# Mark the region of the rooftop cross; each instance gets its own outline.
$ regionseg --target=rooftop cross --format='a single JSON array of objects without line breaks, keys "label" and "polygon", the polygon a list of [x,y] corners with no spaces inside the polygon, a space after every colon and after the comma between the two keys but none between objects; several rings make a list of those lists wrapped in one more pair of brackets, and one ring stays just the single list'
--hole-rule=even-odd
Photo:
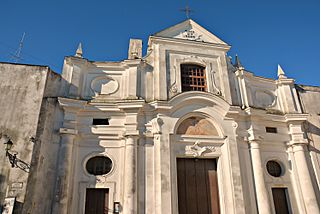
[{"label": "rooftop cross", "polygon": [[186,13],[187,20],[188,19],[190,18],[190,13],[194,12],[195,11],[191,10],[190,6],[189,8],[188,0],[186,0],[186,4],[185,8],[180,10],[181,11]]}]

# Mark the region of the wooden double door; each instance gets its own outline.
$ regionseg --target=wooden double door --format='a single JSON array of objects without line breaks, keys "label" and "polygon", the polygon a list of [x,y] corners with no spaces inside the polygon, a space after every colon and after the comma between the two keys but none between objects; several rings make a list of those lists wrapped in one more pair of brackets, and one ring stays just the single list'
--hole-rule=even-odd
[{"label": "wooden double door", "polygon": [[86,190],[86,195],[85,210],[85,214],[108,214],[109,212],[108,204],[109,200],[109,189],[95,188],[89,188],[87,189]]},{"label": "wooden double door", "polygon": [[219,202],[218,186],[217,177],[217,163],[216,159],[206,159],[184,158],[177,158],[178,194],[178,202],[179,214],[216,214],[220,213]]}]

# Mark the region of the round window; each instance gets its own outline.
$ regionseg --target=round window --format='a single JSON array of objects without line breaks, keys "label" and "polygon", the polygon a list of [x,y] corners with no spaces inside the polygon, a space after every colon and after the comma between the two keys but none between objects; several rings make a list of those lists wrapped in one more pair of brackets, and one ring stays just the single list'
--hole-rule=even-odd
[{"label": "round window", "polygon": [[86,164],[86,169],[89,174],[96,175],[102,175],[106,174],[110,172],[112,168],[112,161],[110,158],[102,156],[98,156],[89,159]]},{"label": "round window", "polygon": [[267,164],[267,170],[270,175],[274,177],[280,177],[282,173],[282,169],[280,164],[278,162],[274,161],[268,161]]}]

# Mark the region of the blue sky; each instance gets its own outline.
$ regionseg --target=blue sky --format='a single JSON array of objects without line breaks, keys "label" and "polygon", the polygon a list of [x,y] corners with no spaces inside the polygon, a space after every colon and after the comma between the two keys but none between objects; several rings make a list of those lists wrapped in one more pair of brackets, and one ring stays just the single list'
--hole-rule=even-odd
[{"label": "blue sky", "polygon": [[[124,0],[111,1],[107,0],[93,0],[89,1],[79,0],[0,0],[0,61],[11,61],[10,54],[15,52],[18,47],[22,34],[26,31],[21,63],[48,65],[56,72],[61,72],[64,56],[73,55],[79,42],[83,42],[84,57],[96,61],[118,61],[127,58],[128,43],[130,38],[141,38],[144,42],[144,49],[146,49],[148,36],[165,28],[185,20],[185,15],[179,10],[185,6],[185,0],[138,0],[134,1]],[[189,0],[190,7],[195,11],[190,17],[232,46],[229,55],[234,56],[237,52],[246,69],[251,71],[260,76],[276,78],[277,64],[281,64],[288,77],[294,78],[298,84],[315,85],[320,86],[320,0],[271,0],[267,1],[239,0],[220,1],[216,0]]]}]

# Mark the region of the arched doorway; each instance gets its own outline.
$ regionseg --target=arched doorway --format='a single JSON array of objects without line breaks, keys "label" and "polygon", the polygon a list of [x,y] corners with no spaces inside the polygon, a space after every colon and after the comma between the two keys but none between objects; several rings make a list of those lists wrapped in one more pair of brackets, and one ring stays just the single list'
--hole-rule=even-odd
[{"label": "arched doorway", "polygon": [[186,214],[190,213],[195,214],[213,214],[220,213],[219,202],[218,180],[217,175],[217,159],[215,158],[202,156],[206,153],[212,152],[214,147],[200,145],[202,137],[219,136],[217,128],[213,125],[211,121],[203,117],[197,116],[192,116],[185,119],[181,122],[176,130],[176,135],[186,136],[197,141],[191,146],[187,146],[187,154],[191,154],[191,157],[177,157],[176,161],[177,173],[178,204],[179,214]]}]

